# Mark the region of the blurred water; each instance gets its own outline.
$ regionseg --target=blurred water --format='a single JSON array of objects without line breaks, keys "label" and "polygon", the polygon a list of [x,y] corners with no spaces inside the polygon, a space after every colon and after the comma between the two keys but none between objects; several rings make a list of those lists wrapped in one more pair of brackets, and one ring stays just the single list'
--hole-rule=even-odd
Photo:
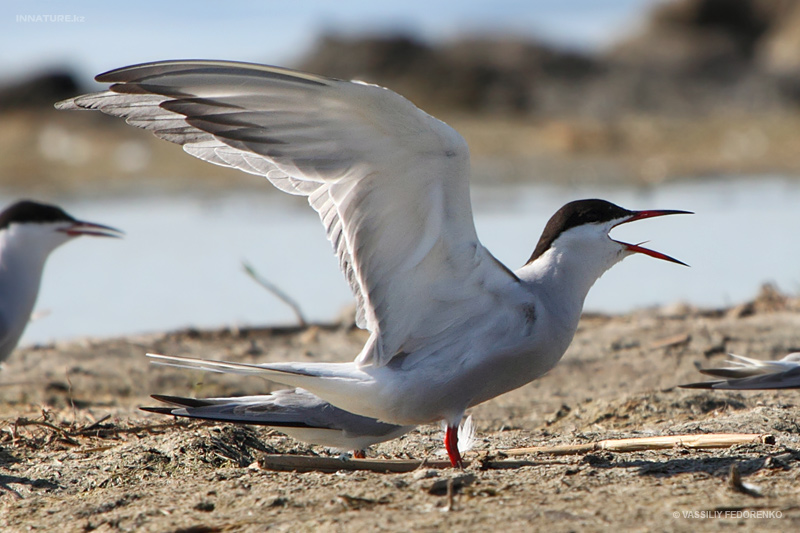
[{"label": "blurred water", "polygon": [[[76,217],[115,226],[128,232],[124,240],[82,238],[55,251],[47,266],[37,309],[47,313],[29,326],[22,343],[89,335],[104,336],[167,330],[189,325],[203,327],[230,325],[293,323],[291,311],[242,273],[241,260],[246,259],[265,277],[296,299],[311,320],[331,320],[352,300],[316,215],[299,199],[273,193],[232,192],[210,198],[193,195],[63,202],[64,207]],[[649,246],[693,265],[687,268],[641,256],[630,257],[607,273],[590,292],[586,309],[619,312],[641,307],[683,301],[703,306],[722,306],[752,298],[763,282],[775,282],[784,291],[796,293],[800,287],[800,239],[800,183],[775,177],[745,180],[717,180],[644,188],[607,189],[543,186],[477,188],[472,191],[477,229],[484,244],[502,261],[514,269],[526,261],[547,219],[561,205],[576,198],[601,197],[632,209],[668,208],[696,211],[695,215],[648,220],[614,229],[613,237],[630,242],[649,240]],[[13,200],[4,196],[3,206]]]}]

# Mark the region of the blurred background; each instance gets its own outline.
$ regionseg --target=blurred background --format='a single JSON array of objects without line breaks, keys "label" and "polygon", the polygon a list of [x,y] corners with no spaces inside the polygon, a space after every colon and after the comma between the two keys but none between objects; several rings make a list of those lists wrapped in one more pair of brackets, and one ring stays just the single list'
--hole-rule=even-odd
[{"label": "blurred background", "polygon": [[239,60],[287,66],[346,79],[359,79],[387,86],[456,128],[469,141],[473,160],[473,204],[479,234],[485,245],[513,269],[525,263],[548,217],[568,200],[598,196],[632,209],[664,208],[693,210],[697,215],[653,221],[615,230],[615,238],[651,242],[651,246],[693,265],[688,269],[636,256],[606,274],[588,296],[587,310],[617,312],[658,305],[731,306],[753,298],[765,282],[790,295],[800,290],[800,180],[800,2],[789,0],[597,0],[393,1],[172,3],[143,0],[135,3],[30,1],[11,0],[0,5],[0,202],[4,206],[23,197],[58,203],[76,217],[122,228],[128,236],[120,241],[85,239],[55,251],[48,264],[38,304],[41,316],[28,329],[22,343],[156,331],[185,327],[293,323],[293,312],[242,273],[242,260],[295,299],[311,321],[333,321],[351,299],[318,219],[304,201],[278,193],[262,179],[195,160],[177,147],[101,114],[54,111],[53,102],[102,87],[91,80],[99,72],[145,61],[194,58]]}]

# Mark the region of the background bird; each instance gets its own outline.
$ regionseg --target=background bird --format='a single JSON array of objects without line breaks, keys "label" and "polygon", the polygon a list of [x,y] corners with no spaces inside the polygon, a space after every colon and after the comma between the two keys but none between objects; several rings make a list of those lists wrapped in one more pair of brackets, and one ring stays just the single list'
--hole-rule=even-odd
[{"label": "background bird", "polygon": [[795,388],[800,388],[800,353],[796,352],[787,355],[779,360],[759,360],[732,354],[728,354],[732,359],[725,362],[727,366],[716,368],[701,368],[700,363],[694,363],[701,373],[714,377],[724,379],[680,385],[683,388],[747,390]]},{"label": "background bird", "polygon": [[59,207],[24,199],[8,207],[0,215],[0,362],[4,361],[15,348],[27,325],[37,298],[44,266],[49,254],[57,247],[81,235],[112,237],[120,237],[123,233],[111,227],[75,219]]},{"label": "background bird", "polygon": [[372,334],[354,363],[249,365],[153,355],[159,362],[239,373],[257,373],[287,385],[304,388],[341,409],[396,425],[414,425],[443,420],[447,423],[445,443],[453,465],[461,465],[456,430],[466,409],[525,384],[549,371],[565,352],[575,332],[587,292],[603,272],[628,255],[639,253],[679,263],[674,259],[641,246],[612,240],[607,232],[623,223],[684,211],[631,211],[602,200],[573,201],[560,209],[548,223],[529,261],[517,271],[508,269],[480,244],[474,227],[469,192],[469,149],[459,133],[388,89],[360,82],[348,82],[270,66],[217,61],[167,61],[123,68],[100,75],[96,80],[111,83],[109,91],[76,97],[58,104],[59,109],[98,109],[182,146],[187,153],[207,161],[261,175],[286,193],[305,196],[321,218],[357,302],[357,324]]}]

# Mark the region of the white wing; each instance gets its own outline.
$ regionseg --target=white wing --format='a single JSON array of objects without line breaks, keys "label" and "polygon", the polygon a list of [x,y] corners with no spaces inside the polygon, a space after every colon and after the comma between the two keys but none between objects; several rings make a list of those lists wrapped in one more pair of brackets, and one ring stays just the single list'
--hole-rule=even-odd
[{"label": "white wing", "polygon": [[478,242],[472,217],[468,186],[469,154],[465,141],[457,132],[388,89],[356,82],[346,82],[268,66],[214,61],[170,61],[123,68],[96,77],[98,81],[112,83],[109,91],[78,97],[58,104],[59,109],[86,108],[125,118],[128,123],[153,131],[157,136],[182,145],[187,153],[204,160],[266,177],[278,188],[289,193],[307,196],[312,207],[319,213],[357,302],[357,323],[373,333],[358,359],[359,364],[387,365],[391,358],[485,312],[495,287],[517,279]]}]

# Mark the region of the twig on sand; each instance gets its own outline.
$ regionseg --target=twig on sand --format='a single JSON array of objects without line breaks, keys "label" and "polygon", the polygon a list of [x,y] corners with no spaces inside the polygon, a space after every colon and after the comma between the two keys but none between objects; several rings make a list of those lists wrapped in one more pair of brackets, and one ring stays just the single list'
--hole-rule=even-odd
[{"label": "twig on sand", "polygon": [[[329,457],[306,456],[296,455],[267,454],[259,457],[258,466],[263,470],[306,472],[314,471],[319,472],[353,471],[358,470],[387,473],[401,473],[414,471],[422,465],[424,461],[414,460],[403,460],[353,459],[344,459]],[[425,467],[442,469],[450,466],[449,460],[447,461],[428,461],[424,462]]]},{"label": "twig on sand", "polygon": [[243,268],[249,277],[257,283],[291,308],[295,315],[301,327],[306,327],[308,323],[297,302],[275,285],[259,275],[251,265],[245,261],[242,261]]},{"label": "twig on sand", "polygon": [[101,418],[88,426],[85,427],[81,429],[81,432],[88,432],[98,427],[104,422],[110,418],[112,416],[109,414],[107,414]]},{"label": "twig on sand", "polygon": [[[267,454],[261,456],[254,467],[265,470],[304,472],[325,472],[330,473],[340,471],[368,471],[380,473],[405,473],[412,472],[420,468],[441,469],[447,469],[451,467],[450,460],[410,460],[388,459],[345,459],[326,457],[294,455]],[[535,466],[555,464],[562,464],[549,461],[492,461],[485,457],[477,459],[476,463],[481,470],[496,469],[511,469],[526,466]],[[473,463],[465,460],[465,466],[468,467]]]},{"label": "twig on sand", "polygon": [[[605,440],[587,444],[554,446],[546,446],[498,450],[497,453],[506,456],[513,456],[535,454],[572,455],[584,454],[597,451],[628,452],[665,449],[680,447],[694,449],[725,448],[740,444],[775,444],[775,436],[768,434],[703,434],[699,435],[672,435],[668,436]],[[413,471],[423,466],[428,468],[443,469],[451,467],[449,461],[392,460],[376,459],[343,459],[311,456],[266,454],[259,458],[257,467],[264,470],[306,472],[367,471],[387,473],[401,473]],[[555,464],[551,462],[507,460],[490,460],[488,456],[477,459],[481,469],[510,469],[543,464]]]},{"label": "twig on sand", "polygon": [[44,420],[32,420],[25,417],[19,417],[14,421],[8,423],[12,441],[16,442],[19,438],[19,428],[29,426],[35,426],[47,429],[58,435],[61,440],[73,446],[79,446],[78,438],[98,438],[102,439],[115,438],[122,434],[134,434],[146,432],[151,434],[176,427],[184,427],[188,424],[183,421],[172,421],[168,423],[139,425],[127,427],[119,427],[115,425],[106,428],[100,425],[111,416],[107,415],[97,421],[84,427],[77,427],[74,423],[66,427],[57,425]]},{"label": "twig on sand", "polygon": [[30,426],[40,426],[51,430],[60,435],[61,439],[70,444],[76,446],[80,444],[72,438],[69,432],[61,428],[46,421],[31,420],[23,417],[19,417],[14,421],[13,434],[14,438],[16,441],[19,427]]},{"label": "twig on sand", "polygon": [[678,447],[694,449],[721,448],[727,448],[735,445],[756,443],[765,444],[775,444],[775,436],[768,434],[720,434],[701,434],[675,435],[620,439],[612,439],[577,445],[543,446],[498,450],[502,454],[509,456],[534,454],[571,455],[588,453],[596,451],[627,452],[667,449]]}]

